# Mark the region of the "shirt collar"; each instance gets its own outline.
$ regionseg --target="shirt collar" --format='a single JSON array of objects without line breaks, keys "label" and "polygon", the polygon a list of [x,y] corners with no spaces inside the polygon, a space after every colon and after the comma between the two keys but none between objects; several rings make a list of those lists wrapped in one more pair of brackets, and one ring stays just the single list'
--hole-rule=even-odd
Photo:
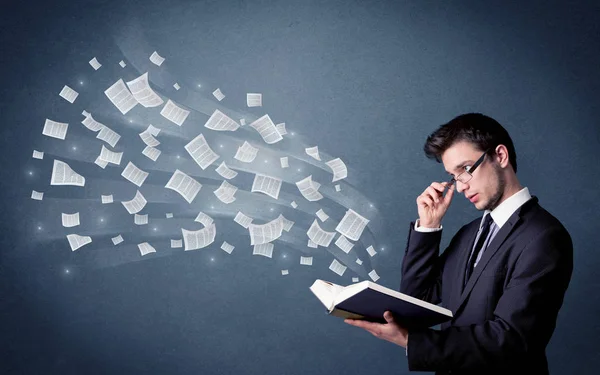
[{"label": "shirt collar", "polygon": [[499,205],[493,210],[485,210],[481,223],[483,223],[483,220],[487,214],[491,214],[493,220],[496,226],[500,228],[505,224],[515,211],[530,199],[532,198],[527,187],[525,187],[519,191],[508,198]]}]

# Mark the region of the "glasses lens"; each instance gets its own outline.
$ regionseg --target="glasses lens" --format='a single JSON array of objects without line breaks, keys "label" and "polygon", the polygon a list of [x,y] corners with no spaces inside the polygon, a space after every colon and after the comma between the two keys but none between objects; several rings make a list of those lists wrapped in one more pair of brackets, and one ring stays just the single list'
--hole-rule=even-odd
[{"label": "glasses lens", "polygon": [[456,180],[460,181],[462,183],[467,183],[472,177],[472,176],[469,172],[465,171],[456,177]]}]

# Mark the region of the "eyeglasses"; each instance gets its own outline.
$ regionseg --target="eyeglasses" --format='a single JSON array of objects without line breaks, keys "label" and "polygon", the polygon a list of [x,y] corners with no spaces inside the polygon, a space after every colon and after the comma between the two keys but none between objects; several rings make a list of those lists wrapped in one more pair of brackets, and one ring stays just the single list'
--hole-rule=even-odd
[{"label": "eyeglasses", "polygon": [[459,174],[458,176],[454,177],[448,182],[447,187],[450,187],[454,182],[458,181],[462,183],[466,183],[472,179],[472,174],[476,169],[483,161],[486,155],[491,149],[487,149],[489,150],[486,150],[474,164],[474,165],[467,170]]}]

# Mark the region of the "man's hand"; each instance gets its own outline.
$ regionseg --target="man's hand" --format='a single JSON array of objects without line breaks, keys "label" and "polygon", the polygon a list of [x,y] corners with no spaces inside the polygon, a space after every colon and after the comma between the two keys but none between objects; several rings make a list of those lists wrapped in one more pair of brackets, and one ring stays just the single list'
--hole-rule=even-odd
[{"label": "man's hand", "polygon": [[376,323],[360,320],[350,319],[345,319],[344,322],[351,325],[362,328],[374,335],[376,337],[393,343],[406,348],[408,340],[408,331],[395,322],[392,314],[389,310],[384,313],[384,318],[387,322],[386,324]]}]

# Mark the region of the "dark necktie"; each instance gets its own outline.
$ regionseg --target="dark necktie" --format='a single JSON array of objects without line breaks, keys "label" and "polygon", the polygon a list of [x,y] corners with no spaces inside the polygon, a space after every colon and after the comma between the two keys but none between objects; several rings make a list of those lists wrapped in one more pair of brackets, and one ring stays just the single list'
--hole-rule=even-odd
[{"label": "dark necktie", "polygon": [[468,266],[465,280],[465,284],[467,283],[473,271],[476,260],[480,251],[481,251],[484,244],[485,243],[490,231],[491,225],[494,221],[489,213],[484,220],[484,221],[479,238],[471,256]]}]

